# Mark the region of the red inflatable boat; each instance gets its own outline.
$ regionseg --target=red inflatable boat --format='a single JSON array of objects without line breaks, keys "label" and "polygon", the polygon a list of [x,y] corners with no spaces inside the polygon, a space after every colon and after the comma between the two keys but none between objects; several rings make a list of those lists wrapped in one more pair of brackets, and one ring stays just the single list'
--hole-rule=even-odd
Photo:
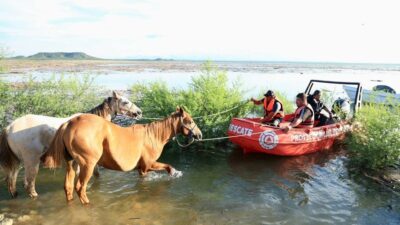
[{"label": "red inflatable boat", "polygon": [[[351,126],[347,121],[343,121],[332,124],[319,127],[309,128],[295,128],[286,133],[280,128],[270,126],[260,123],[261,119],[259,118],[233,118],[228,129],[228,134],[230,141],[238,145],[243,149],[244,153],[262,153],[285,156],[293,156],[306,154],[325,149],[331,148],[335,141],[344,138],[346,132],[351,131]],[[339,82],[312,80],[307,88],[305,93],[309,94],[314,83],[321,83],[349,85],[357,85],[358,94],[362,91],[360,83]],[[284,127],[291,122],[295,114],[285,115],[280,127]],[[353,106],[353,113],[360,107],[361,96],[357,95],[355,100],[351,102]]]},{"label": "red inflatable boat", "polygon": [[[230,137],[230,141],[238,145],[243,149],[244,153],[249,153],[253,152],[271,154],[275,155],[290,156],[301,155],[310,153],[325,149],[331,148],[335,140],[342,139],[346,132],[350,131],[351,127],[347,122],[340,122],[335,124],[312,128],[293,129],[287,133],[284,132],[279,128],[268,126],[260,123],[260,118],[245,118],[233,118],[228,130],[228,134]],[[287,115],[281,125],[282,127],[288,124],[293,115]]]}]

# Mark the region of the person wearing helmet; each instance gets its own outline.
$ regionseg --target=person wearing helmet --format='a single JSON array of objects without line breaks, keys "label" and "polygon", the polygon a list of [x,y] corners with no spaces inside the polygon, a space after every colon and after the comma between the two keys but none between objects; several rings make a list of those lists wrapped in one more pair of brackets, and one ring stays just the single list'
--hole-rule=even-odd
[{"label": "person wearing helmet", "polygon": [[282,120],[284,116],[284,110],[282,102],[276,97],[273,91],[269,90],[264,94],[264,98],[260,100],[255,100],[257,99],[251,98],[252,102],[257,105],[263,105],[264,111],[264,117],[261,122],[266,124],[271,125],[278,127]]}]

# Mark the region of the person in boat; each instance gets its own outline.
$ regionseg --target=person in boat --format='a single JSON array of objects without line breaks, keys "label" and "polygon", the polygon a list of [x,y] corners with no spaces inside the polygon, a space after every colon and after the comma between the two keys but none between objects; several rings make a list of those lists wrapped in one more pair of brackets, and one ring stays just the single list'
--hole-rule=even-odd
[{"label": "person in boat", "polygon": [[284,116],[284,110],[282,102],[278,99],[273,91],[269,90],[264,94],[264,98],[260,100],[257,100],[253,98],[251,98],[251,100],[254,104],[259,105],[263,105],[264,111],[264,118],[260,121],[263,123],[274,126],[278,127],[282,120]]},{"label": "person in boat", "polygon": [[[315,116],[314,117],[315,120],[319,121],[317,126],[323,126],[327,124],[329,120],[330,119],[331,119],[333,114],[332,113],[321,100],[321,92],[320,90],[316,90],[313,94],[308,96],[307,98],[307,102],[310,104],[314,111]],[[325,114],[327,113],[329,116],[329,117]],[[326,113],[323,112],[325,111]]]},{"label": "person in boat", "polygon": [[312,128],[314,125],[314,111],[312,107],[307,101],[307,95],[304,93],[299,93],[296,97],[296,104],[298,108],[296,110],[294,114],[294,118],[292,122],[287,126],[282,129],[286,132],[287,132],[291,130],[293,128]]}]

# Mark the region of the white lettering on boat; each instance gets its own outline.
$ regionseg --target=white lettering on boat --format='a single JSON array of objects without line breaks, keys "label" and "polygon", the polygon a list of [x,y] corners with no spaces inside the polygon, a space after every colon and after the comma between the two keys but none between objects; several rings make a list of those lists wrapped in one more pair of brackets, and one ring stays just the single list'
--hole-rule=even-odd
[{"label": "white lettering on boat", "polygon": [[317,141],[329,138],[334,138],[339,136],[342,134],[351,130],[351,125],[347,124],[339,127],[331,127],[325,130],[322,130],[312,131],[308,134],[306,133],[296,134],[292,134],[291,137],[291,141],[294,142],[300,142]]},{"label": "white lettering on boat", "polygon": [[252,129],[239,126],[238,125],[230,124],[229,128],[229,132],[230,131],[236,134],[241,135],[252,136],[253,132],[253,130]]}]

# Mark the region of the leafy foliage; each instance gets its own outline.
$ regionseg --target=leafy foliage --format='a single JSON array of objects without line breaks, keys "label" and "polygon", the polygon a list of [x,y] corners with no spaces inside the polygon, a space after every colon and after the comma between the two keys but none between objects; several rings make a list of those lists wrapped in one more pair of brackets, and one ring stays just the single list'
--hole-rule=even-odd
[{"label": "leafy foliage", "polygon": [[97,88],[92,85],[93,78],[86,76],[81,79],[77,78],[71,78],[67,79],[63,77],[57,79],[53,77],[45,81],[37,82],[31,77],[25,82],[10,85],[10,83],[0,81],[0,128],[4,128],[9,122],[21,116],[28,114],[36,114],[60,117],[70,116],[71,115],[78,112],[84,112],[97,105],[100,101],[97,94],[98,92],[98,86]]},{"label": "leafy foliage", "polygon": [[294,113],[295,109],[295,106],[293,102],[289,100],[285,93],[279,91],[275,91],[275,94],[277,97],[282,103],[284,107],[284,110],[285,114],[289,114]]},{"label": "leafy foliage", "polygon": [[[135,84],[132,88],[132,100],[138,103],[145,113],[145,117],[165,117],[176,110],[176,106],[184,106],[193,117],[202,117],[195,120],[195,121],[202,131],[205,138],[209,138],[225,136],[232,117],[244,117],[250,113],[259,115],[263,115],[262,108],[249,103],[244,97],[247,92],[242,89],[239,79],[230,86],[226,71],[219,70],[214,64],[208,62],[203,65],[202,70],[199,76],[192,77],[189,88],[184,90],[172,89],[167,86],[166,83],[160,81],[144,84]],[[293,113],[293,104],[288,101],[285,95],[278,92],[278,96],[284,104],[288,106],[284,109]],[[214,114],[226,111],[228,108],[233,110],[219,115]],[[215,143],[205,142],[207,146],[215,145]]]},{"label": "leafy foliage", "polygon": [[394,165],[399,162],[400,156],[400,104],[391,104],[391,106],[380,104],[370,104],[364,106],[357,114],[355,120],[355,128],[347,140],[349,148],[352,165],[372,170],[377,170]]},{"label": "leafy foliage", "polygon": [[[184,106],[189,113],[194,117],[201,116],[206,116],[201,118],[195,119],[195,121],[202,131],[205,138],[225,136],[230,120],[234,117],[243,117],[249,110],[252,106],[243,99],[244,93],[238,81],[231,85],[229,85],[228,79],[226,71],[221,71],[214,65],[209,62],[204,64],[200,75],[192,78],[188,88],[184,90],[172,89],[168,87],[164,82],[156,82],[145,84],[135,84],[132,88],[132,100],[138,103],[145,113],[145,117],[165,117],[176,110],[176,106]],[[232,108],[236,108],[228,112],[218,115],[211,115]]]},{"label": "leafy foliage", "polygon": [[6,69],[2,62],[7,55],[7,49],[4,47],[0,46],[0,73],[4,73],[6,70]]}]

